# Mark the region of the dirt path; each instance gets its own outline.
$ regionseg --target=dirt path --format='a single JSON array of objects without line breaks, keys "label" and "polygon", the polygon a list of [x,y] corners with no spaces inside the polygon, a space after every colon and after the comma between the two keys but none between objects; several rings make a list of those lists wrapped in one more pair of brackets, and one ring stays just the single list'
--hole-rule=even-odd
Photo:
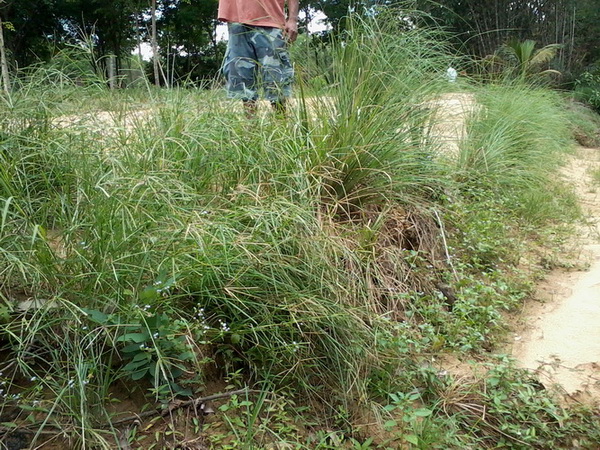
[{"label": "dirt path", "polygon": [[547,278],[538,286],[534,301],[528,302],[523,312],[525,323],[524,329],[516,335],[512,353],[520,366],[534,371],[544,386],[557,388],[569,399],[589,403],[600,404],[600,185],[592,183],[592,171],[600,169],[600,149],[580,148],[564,171],[565,178],[574,185],[587,219],[587,225],[578,229],[577,237],[580,250],[572,266],[586,269],[558,269],[551,272]]}]

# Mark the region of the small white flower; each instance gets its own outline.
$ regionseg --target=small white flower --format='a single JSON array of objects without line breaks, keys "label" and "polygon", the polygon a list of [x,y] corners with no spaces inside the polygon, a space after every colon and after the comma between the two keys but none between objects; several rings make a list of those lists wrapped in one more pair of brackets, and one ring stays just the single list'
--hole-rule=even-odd
[{"label": "small white flower", "polygon": [[148,305],[148,304],[144,306],[144,310],[149,310],[151,307],[151,305]]},{"label": "small white flower", "polygon": [[156,339],[159,337],[159,333],[157,332],[153,334],[153,338]]},{"label": "small white flower", "polygon": [[30,381],[34,382],[35,380],[36,382],[37,378],[36,376],[32,376],[30,379]]}]

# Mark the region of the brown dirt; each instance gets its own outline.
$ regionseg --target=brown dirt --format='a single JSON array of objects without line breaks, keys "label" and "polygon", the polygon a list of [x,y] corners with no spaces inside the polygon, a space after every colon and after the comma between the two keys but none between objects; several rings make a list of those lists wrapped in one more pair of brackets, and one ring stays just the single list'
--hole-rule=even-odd
[{"label": "brown dirt", "polygon": [[592,174],[600,168],[600,149],[585,148],[581,147],[570,160],[563,173],[567,181],[574,186],[587,219],[586,224],[578,229],[575,237],[580,251],[572,256],[571,266],[582,270],[562,268],[553,270],[538,286],[533,299],[526,304],[522,314],[525,325],[515,333],[512,353],[520,367],[531,370],[547,388],[556,389],[565,399],[600,405],[600,185],[593,181]]}]

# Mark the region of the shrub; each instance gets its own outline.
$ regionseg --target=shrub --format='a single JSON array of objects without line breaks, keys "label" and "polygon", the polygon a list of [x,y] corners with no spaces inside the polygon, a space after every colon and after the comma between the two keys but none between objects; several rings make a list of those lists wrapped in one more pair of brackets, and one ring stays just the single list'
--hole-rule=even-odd
[{"label": "shrub", "polygon": [[575,84],[575,97],[581,101],[587,104],[597,112],[600,113],[600,69],[584,72],[577,80]]}]

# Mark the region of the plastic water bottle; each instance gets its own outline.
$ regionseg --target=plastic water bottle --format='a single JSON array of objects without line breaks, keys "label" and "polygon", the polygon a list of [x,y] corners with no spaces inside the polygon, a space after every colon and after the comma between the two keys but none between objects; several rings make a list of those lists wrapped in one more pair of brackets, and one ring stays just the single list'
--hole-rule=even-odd
[{"label": "plastic water bottle", "polygon": [[446,74],[448,81],[452,83],[456,82],[456,81],[458,74],[457,70],[451,67],[450,66],[447,70]]}]

